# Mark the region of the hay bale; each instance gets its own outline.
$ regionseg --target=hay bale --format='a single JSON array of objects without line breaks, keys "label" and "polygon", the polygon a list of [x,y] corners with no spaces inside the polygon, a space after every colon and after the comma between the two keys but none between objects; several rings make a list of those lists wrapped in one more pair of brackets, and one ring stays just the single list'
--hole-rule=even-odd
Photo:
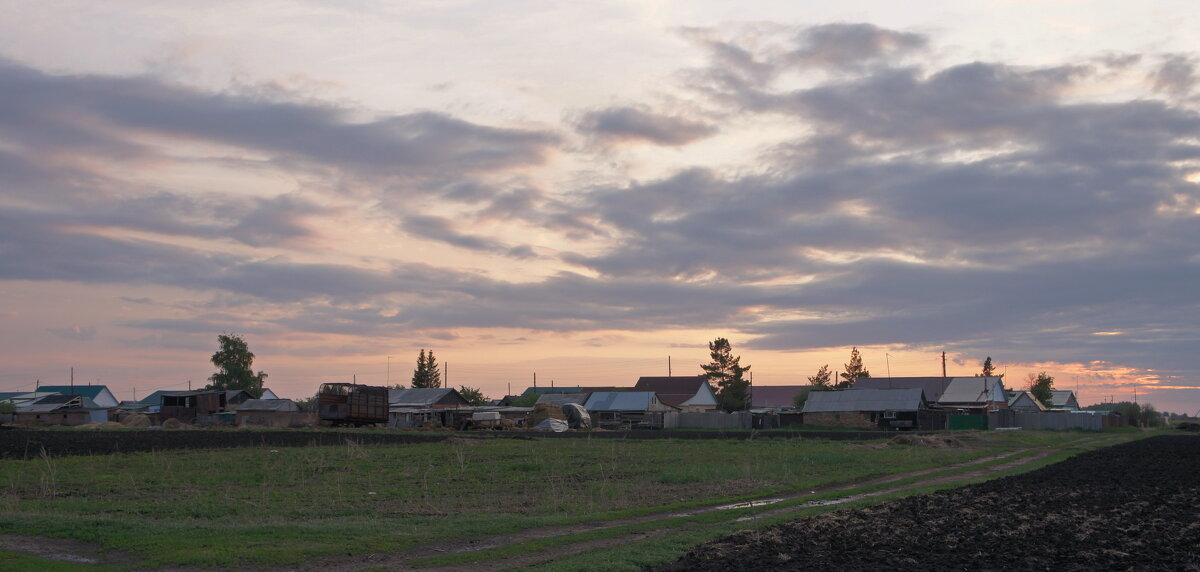
[{"label": "hay bale", "polygon": [[566,416],[558,406],[547,403],[539,403],[534,405],[533,410],[528,414],[526,422],[526,427],[535,427],[546,419],[550,418],[565,421],[567,420]]},{"label": "hay bale", "polygon": [[151,424],[149,417],[143,414],[133,414],[135,415],[130,415],[121,420],[121,425],[128,427],[149,427]]},{"label": "hay bale", "polygon": [[105,429],[118,429],[126,427],[121,423],[113,421],[107,421],[98,425],[99,427]]},{"label": "hay bale", "polygon": [[180,429],[184,427],[184,424],[177,419],[172,418],[165,420],[162,424],[162,429]]}]

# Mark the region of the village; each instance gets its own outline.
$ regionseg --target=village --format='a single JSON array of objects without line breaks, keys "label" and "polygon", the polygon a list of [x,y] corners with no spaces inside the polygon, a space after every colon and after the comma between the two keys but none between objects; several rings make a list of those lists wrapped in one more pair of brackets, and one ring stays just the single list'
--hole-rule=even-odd
[{"label": "village", "polygon": [[[1082,411],[1073,390],[1053,390],[1049,403],[1040,402],[1030,391],[1007,388],[1002,376],[860,378],[849,388],[817,392],[809,385],[761,386],[749,388],[749,407],[742,411],[722,412],[715,389],[704,375],[687,376],[642,377],[630,386],[574,387],[533,386],[519,394],[474,405],[453,387],[391,389],[346,383],[322,384],[313,408],[279,397],[267,387],[257,397],[247,390],[156,391],[137,401],[119,401],[106,385],[42,385],[32,392],[0,393],[0,404],[7,404],[0,422],[30,426],[66,426],[241,427],[308,428],[320,426],[363,426],[400,429],[513,430],[517,429],[561,432],[583,428],[618,431],[678,429],[772,429],[797,426],[892,431],[902,430],[1067,429],[1099,430],[1124,423],[1119,414],[1102,411]],[[567,416],[572,407],[585,411],[589,421],[582,427]]]}]

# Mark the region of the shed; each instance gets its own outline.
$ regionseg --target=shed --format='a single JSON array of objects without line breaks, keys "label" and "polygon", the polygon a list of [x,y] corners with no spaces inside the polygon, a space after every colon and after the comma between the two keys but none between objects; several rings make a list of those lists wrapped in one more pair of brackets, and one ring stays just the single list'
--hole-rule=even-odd
[{"label": "shed", "polygon": [[591,395],[590,391],[586,393],[577,392],[573,393],[545,393],[539,396],[535,404],[540,404],[545,403],[561,407],[563,405],[570,403],[581,405],[585,404]]},{"label": "shed", "polygon": [[1029,391],[1012,392],[1008,401],[1008,409],[1019,412],[1044,412],[1048,409]]},{"label": "shed", "polygon": [[951,382],[937,402],[940,407],[950,409],[965,409],[994,410],[1007,409],[1008,405],[1007,393],[1003,385],[1002,376],[980,376],[978,377],[959,377],[951,378]]},{"label": "shed", "polygon": [[680,408],[662,403],[654,392],[593,392],[584,406],[592,416],[593,426],[609,429],[627,430],[632,429],[659,429],[663,427],[663,414],[668,411],[678,411]]}]

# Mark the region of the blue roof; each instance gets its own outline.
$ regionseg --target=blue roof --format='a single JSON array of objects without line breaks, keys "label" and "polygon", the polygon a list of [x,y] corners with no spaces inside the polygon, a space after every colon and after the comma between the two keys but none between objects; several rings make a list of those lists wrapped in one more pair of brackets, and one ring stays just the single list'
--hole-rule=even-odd
[{"label": "blue roof", "polygon": [[77,385],[73,386],[67,385],[43,385],[38,387],[37,392],[54,392],[66,395],[78,395],[94,399],[101,394],[102,391],[109,391],[106,385]]},{"label": "blue roof", "polygon": [[655,400],[655,392],[595,392],[588,398],[585,408],[590,411],[646,411]]}]

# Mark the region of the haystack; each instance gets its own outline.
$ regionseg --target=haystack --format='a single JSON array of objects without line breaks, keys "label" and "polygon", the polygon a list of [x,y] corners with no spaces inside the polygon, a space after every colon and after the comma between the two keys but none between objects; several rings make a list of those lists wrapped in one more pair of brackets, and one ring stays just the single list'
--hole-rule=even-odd
[{"label": "haystack", "polygon": [[534,427],[546,419],[551,418],[559,420],[566,421],[567,419],[560,406],[548,403],[539,403],[534,405],[532,411],[528,414],[526,422],[526,427]]},{"label": "haystack", "polygon": [[121,424],[126,427],[149,427],[151,424],[149,417],[143,414],[133,414],[135,415],[130,415],[121,420]]},{"label": "haystack", "polygon": [[162,423],[162,429],[180,429],[186,427],[182,422],[175,418],[171,418],[166,420]]}]

